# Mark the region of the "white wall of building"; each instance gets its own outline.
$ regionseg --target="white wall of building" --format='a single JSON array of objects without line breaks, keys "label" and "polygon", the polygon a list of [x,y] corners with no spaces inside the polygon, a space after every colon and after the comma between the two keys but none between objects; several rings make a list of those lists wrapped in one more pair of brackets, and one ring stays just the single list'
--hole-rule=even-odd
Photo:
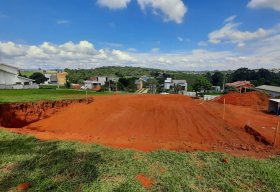
[{"label": "white wall of building", "polygon": [[1,70],[0,68],[0,84],[6,84],[4,85],[9,84],[16,84],[17,80],[17,76],[18,75],[14,74]]}]

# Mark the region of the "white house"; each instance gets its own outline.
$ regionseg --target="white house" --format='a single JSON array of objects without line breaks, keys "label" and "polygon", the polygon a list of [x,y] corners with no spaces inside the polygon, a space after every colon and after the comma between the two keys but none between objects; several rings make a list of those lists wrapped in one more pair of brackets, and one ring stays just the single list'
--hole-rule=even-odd
[{"label": "white house", "polygon": [[166,80],[164,82],[164,88],[165,90],[169,90],[173,88],[178,85],[183,89],[181,90],[187,90],[187,84],[186,80],[172,80],[172,78],[166,78]]},{"label": "white house", "polygon": [[107,83],[105,82],[110,82],[108,81],[112,79],[109,78],[104,76],[98,76],[94,77],[91,77],[90,80],[84,81],[85,87],[85,88],[94,90],[98,90],[102,87],[100,86],[103,86]]},{"label": "white house", "polygon": [[38,85],[34,84],[33,83],[34,80],[27,78],[19,76],[19,68],[12,66],[4,64],[0,64],[0,89],[14,89],[33,88],[38,88]]}]

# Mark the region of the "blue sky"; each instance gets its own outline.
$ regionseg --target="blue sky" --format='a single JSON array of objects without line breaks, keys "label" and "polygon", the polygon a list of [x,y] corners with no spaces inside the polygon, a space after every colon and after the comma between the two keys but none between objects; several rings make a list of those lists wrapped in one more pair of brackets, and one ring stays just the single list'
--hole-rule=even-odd
[{"label": "blue sky", "polygon": [[2,62],[25,68],[92,68],[109,65],[153,67],[158,68],[180,70],[200,70],[233,69],[243,66],[251,68],[280,68],[279,58],[280,54],[280,0],[274,0],[149,0],[39,0],[0,0],[0,58]]}]

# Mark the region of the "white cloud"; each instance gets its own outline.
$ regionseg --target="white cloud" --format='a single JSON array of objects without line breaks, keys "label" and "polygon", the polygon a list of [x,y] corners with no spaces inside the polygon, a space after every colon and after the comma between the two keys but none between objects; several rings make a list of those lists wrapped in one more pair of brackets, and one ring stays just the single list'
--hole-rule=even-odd
[{"label": "white cloud", "polygon": [[51,68],[93,68],[103,66],[135,66],[177,70],[215,70],[234,69],[242,67],[255,68],[265,67],[266,68],[279,68],[280,54],[280,26],[277,25],[271,29],[271,34],[262,38],[253,41],[241,42],[236,45],[243,49],[238,49],[219,51],[211,51],[206,48],[187,51],[183,51],[175,53],[159,52],[159,49],[154,49],[154,51],[143,52],[125,51],[116,49],[112,50],[108,49],[96,49],[93,43],[86,41],[81,41],[77,43],[72,42],[68,42],[61,44],[55,44],[47,42],[37,45],[18,44],[13,42],[0,42],[0,57],[2,62],[23,68],[42,68],[46,69]]},{"label": "white cloud", "polygon": [[208,43],[204,41],[200,41],[199,43],[198,41],[198,46],[203,47],[204,46],[208,46]]},{"label": "white cloud", "polygon": [[183,42],[185,40],[181,37],[177,37],[178,41]]},{"label": "white cloud", "polygon": [[127,6],[130,2],[132,0],[97,0],[97,4],[98,4],[103,7],[106,7],[110,9],[122,9],[127,8]]},{"label": "white cloud", "polygon": [[152,48],[151,51],[152,53],[156,53],[160,51],[160,48]]},{"label": "white cloud", "polygon": [[278,0],[252,0],[248,3],[248,7],[251,8],[269,8],[273,9],[277,11],[280,11],[280,1]]},{"label": "white cloud", "polygon": [[119,60],[124,61],[135,62],[136,60],[135,58],[131,56],[127,53],[119,50],[113,50],[112,53],[115,57],[116,56]]},{"label": "white cloud", "polygon": [[152,13],[155,15],[162,15],[165,21],[174,21],[179,24],[183,22],[183,19],[185,15],[187,12],[187,7],[182,0],[137,0],[142,10],[144,11],[148,8],[150,7],[152,9]]},{"label": "white cloud", "polygon": [[230,22],[225,24],[223,27],[210,33],[209,34],[209,42],[213,44],[226,43],[234,43],[238,44],[243,43],[247,41],[263,38],[271,34],[271,30],[267,30],[262,28],[260,28],[255,31],[242,31],[237,28],[242,24],[232,22],[231,23],[232,19],[229,19]]},{"label": "white cloud", "polygon": [[135,48],[128,48],[127,51],[132,52],[136,52],[139,51]]},{"label": "white cloud", "polygon": [[237,16],[235,15],[233,15],[224,20],[224,23],[226,23],[234,21]]},{"label": "white cloud", "polygon": [[56,23],[60,25],[70,24],[71,22],[69,20],[59,19],[60,20],[56,20]]}]

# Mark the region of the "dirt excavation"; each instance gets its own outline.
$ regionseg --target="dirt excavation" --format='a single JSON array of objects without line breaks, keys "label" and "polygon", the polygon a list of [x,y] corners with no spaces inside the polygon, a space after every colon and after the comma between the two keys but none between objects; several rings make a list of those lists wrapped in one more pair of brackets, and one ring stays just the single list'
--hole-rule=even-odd
[{"label": "dirt excavation", "polygon": [[[20,129],[9,129],[15,132],[32,134],[38,138],[48,140],[48,139],[77,140],[84,142],[92,142],[114,147],[127,148],[145,151],[160,149],[167,149],[181,151],[193,151],[197,150],[210,151],[219,151],[241,156],[248,156],[265,157],[271,155],[279,154],[280,148],[280,134],[277,146],[272,146],[277,120],[276,116],[250,106],[226,104],[225,111],[225,115],[223,115],[224,105],[217,101],[205,102],[201,100],[195,100],[182,95],[145,95],[128,94],[124,95],[106,95],[94,97],[94,102],[88,104],[78,103],[72,104],[47,118],[32,123]],[[261,107],[265,108],[265,102],[263,102]],[[249,93],[250,97],[255,93]]]}]

